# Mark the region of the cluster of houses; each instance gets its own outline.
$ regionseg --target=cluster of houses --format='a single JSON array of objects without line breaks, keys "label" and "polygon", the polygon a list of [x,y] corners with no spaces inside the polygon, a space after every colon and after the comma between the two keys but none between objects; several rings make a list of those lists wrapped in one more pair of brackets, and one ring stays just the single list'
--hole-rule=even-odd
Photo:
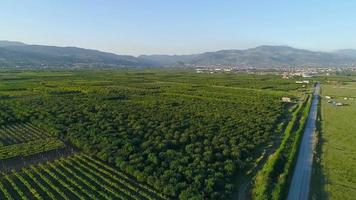
[{"label": "cluster of houses", "polygon": [[290,103],[291,102],[291,98],[286,96],[285,96],[283,97],[282,98],[282,102]]},{"label": "cluster of houses", "polygon": [[311,82],[308,80],[305,80],[301,81],[296,81],[296,84],[309,84]]},{"label": "cluster of houses", "polygon": [[334,101],[331,96],[325,96],[325,99],[329,100],[326,102],[332,104],[335,106],[343,106],[343,103]]},{"label": "cluster of houses", "polygon": [[311,82],[308,80],[303,80],[301,81],[297,81],[294,83],[298,84],[302,84],[302,87],[305,88],[307,83],[308,84]]},{"label": "cluster of houses", "polygon": [[222,72],[230,72],[234,70],[230,68],[211,68],[213,69],[209,68],[199,68],[194,70],[196,70],[196,73],[210,73],[210,74]]},{"label": "cluster of houses", "polygon": [[289,79],[293,77],[300,77],[307,78],[311,78],[319,74],[315,71],[311,71],[303,69],[297,69],[299,70],[294,70],[286,71],[282,73],[282,78],[285,79]]},{"label": "cluster of houses", "polygon": [[283,66],[262,68],[244,65],[232,65],[234,64],[229,65],[217,64],[218,65],[213,64],[209,65],[198,65],[193,64],[184,66],[189,67],[195,68],[196,73],[208,73],[212,74],[214,73],[229,72],[236,73],[245,72],[253,74],[267,74],[282,75],[282,79],[290,79],[295,77],[310,78],[320,75],[324,75],[328,76],[340,72],[356,72],[356,67],[346,67],[348,66],[340,67],[327,67],[329,68],[311,66],[297,67]]},{"label": "cluster of houses", "polygon": [[[344,104],[340,102],[338,102],[334,100],[333,100],[331,96],[326,96],[323,98],[327,99],[327,103],[333,104],[335,106],[343,106]],[[282,102],[288,103],[292,102],[291,98],[286,96],[283,96],[281,100],[282,100]],[[343,99],[346,100],[353,100],[353,98],[344,97]]]}]

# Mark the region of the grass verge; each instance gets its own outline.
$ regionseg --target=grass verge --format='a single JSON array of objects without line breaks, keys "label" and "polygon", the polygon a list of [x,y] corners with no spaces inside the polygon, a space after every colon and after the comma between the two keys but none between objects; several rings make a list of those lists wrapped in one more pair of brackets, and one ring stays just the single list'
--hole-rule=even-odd
[{"label": "grass verge", "polygon": [[294,111],[291,121],[289,122],[285,131],[285,134],[280,146],[268,159],[264,166],[257,174],[254,178],[252,192],[252,199],[260,200],[271,199],[277,200],[278,199],[285,199],[287,192],[288,186],[291,180],[292,174],[297,156],[299,147],[310,108],[312,99],[311,96],[307,96],[306,100]]}]

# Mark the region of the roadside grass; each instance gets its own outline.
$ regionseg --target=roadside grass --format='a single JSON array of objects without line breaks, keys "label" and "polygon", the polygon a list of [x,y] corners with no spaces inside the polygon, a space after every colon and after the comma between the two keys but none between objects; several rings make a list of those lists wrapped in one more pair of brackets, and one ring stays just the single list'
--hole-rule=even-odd
[{"label": "roadside grass", "polygon": [[313,200],[320,199],[328,199],[328,195],[326,191],[325,190],[325,183],[326,179],[325,172],[323,168],[321,168],[321,157],[322,145],[324,141],[322,137],[323,131],[321,127],[323,122],[322,121],[323,119],[321,115],[321,100],[319,97],[316,125],[316,131],[315,129],[316,134],[314,136],[313,141],[314,149],[312,174],[310,186],[311,186],[309,199]]},{"label": "roadside grass", "polygon": [[286,127],[284,136],[282,142],[277,150],[273,154],[269,156],[267,161],[262,168],[256,175],[253,179],[253,185],[252,189],[251,194],[252,199],[260,200],[269,199],[285,199],[287,195],[288,189],[292,176],[292,174],[296,160],[301,139],[304,131],[305,123],[307,119],[312,99],[310,95],[294,112],[292,118]]},{"label": "roadside grass", "polygon": [[[338,107],[328,103],[325,99],[321,99],[321,126],[322,132],[319,145],[321,145],[320,166],[316,165],[315,173],[313,179],[314,181],[319,180],[318,184],[313,184],[311,199],[339,199],[348,200],[355,199],[356,195],[356,123],[355,119],[356,113],[356,99],[350,100],[351,99],[344,100],[343,97],[356,97],[356,83],[348,83],[346,84],[322,85],[322,96],[329,96],[333,97],[339,102],[340,102],[346,105]],[[328,194],[322,194],[323,190]]]}]

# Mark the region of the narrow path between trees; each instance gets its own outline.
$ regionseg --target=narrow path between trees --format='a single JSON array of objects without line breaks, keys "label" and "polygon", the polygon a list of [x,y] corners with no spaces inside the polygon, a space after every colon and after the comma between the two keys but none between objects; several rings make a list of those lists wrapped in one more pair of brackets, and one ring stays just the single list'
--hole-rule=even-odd
[{"label": "narrow path between trees", "polygon": [[315,126],[317,115],[319,96],[320,84],[318,83],[314,89],[313,99],[306,125],[302,140],[299,151],[297,161],[293,175],[291,184],[289,190],[288,196],[288,200],[307,200],[309,195],[310,183],[312,169],[313,157],[313,136],[315,133]]}]

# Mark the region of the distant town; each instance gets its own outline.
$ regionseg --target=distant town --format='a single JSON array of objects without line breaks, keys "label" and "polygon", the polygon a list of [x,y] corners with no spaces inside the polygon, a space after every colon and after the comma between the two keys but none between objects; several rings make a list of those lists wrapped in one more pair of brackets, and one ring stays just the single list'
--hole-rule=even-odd
[{"label": "distant town", "polygon": [[195,69],[196,73],[210,73],[210,74],[227,72],[236,73],[242,72],[250,74],[254,74],[265,75],[269,74],[280,75],[285,79],[289,79],[289,78],[297,76],[305,78],[309,78],[321,75],[325,76],[329,76],[333,74],[345,73],[356,72],[356,67],[330,67],[326,68],[318,67],[285,67],[265,68],[247,67],[215,66],[209,66],[203,65],[205,66],[196,66]]}]

